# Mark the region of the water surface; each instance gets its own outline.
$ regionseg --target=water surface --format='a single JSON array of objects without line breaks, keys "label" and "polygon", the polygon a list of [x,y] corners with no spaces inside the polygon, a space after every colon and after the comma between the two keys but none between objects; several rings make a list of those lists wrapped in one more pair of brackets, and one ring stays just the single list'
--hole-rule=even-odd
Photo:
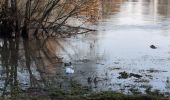
[{"label": "water surface", "polygon": [[[52,38],[37,40],[28,40],[30,41],[1,39],[0,46],[0,94],[9,96],[11,92],[15,91],[18,88],[23,91],[27,90],[31,91],[35,88],[41,87],[42,88],[52,87],[63,88],[68,91],[69,87],[69,80],[75,80],[85,86],[87,86],[94,91],[102,91],[106,90],[119,91],[125,93],[133,93],[132,89],[135,89],[140,92],[145,93],[145,90],[150,89],[153,91],[158,90],[163,93],[169,93],[169,89],[167,87],[167,80],[170,74],[170,4],[170,0],[108,0],[104,1],[98,1],[97,4],[98,10],[91,17],[96,18],[86,26],[97,29],[99,31],[74,36],[67,38]],[[67,63],[72,61],[75,73],[69,75],[65,73],[65,65],[61,62]],[[120,72],[131,73],[142,76],[140,77],[134,77],[120,78]],[[158,49],[151,49],[149,45],[155,45]],[[92,81],[88,81],[89,77]]]},{"label": "water surface", "polygon": [[[170,13],[169,9],[170,3],[168,0],[133,0],[119,1],[117,0],[111,7],[116,10],[105,12],[106,11],[103,5],[108,3],[104,2],[102,6],[103,8],[101,12],[102,17],[97,24],[98,32],[85,35],[78,36],[75,38],[68,39],[65,41],[69,41],[69,45],[65,50],[70,54],[67,60],[75,61],[75,66],[77,71],[76,76],[75,74],[76,79],[82,81],[82,84],[85,84],[88,77],[93,77],[91,78],[99,77],[100,83],[99,81],[96,88],[94,88],[95,91],[106,90],[110,89],[115,91],[122,90],[126,92],[129,92],[128,88],[132,88],[131,87],[139,89],[143,92],[146,89],[143,87],[151,87],[155,90],[159,90],[163,92],[168,92],[167,86],[166,82],[170,74],[170,55],[169,57],[170,51]],[[123,72],[125,71],[128,73],[134,73],[144,76],[140,79],[132,77],[127,79],[118,79],[119,75],[119,72]],[[158,49],[151,49],[149,45],[155,45]],[[114,2],[110,0],[110,5]],[[83,75],[78,72],[84,72]],[[92,84],[92,87],[95,87],[95,84]],[[107,82],[104,78],[108,78]],[[73,48],[70,46],[73,45]]]}]

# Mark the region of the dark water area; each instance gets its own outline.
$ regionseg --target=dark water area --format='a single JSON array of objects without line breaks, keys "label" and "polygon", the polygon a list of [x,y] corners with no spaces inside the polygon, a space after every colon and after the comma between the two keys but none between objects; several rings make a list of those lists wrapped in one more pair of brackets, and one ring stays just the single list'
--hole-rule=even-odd
[{"label": "dark water area", "polygon": [[[81,84],[81,85],[89,87],[93,91],[113,91],[131,94],[135,91],[145,94],[148,89],[151,91],[157,91],[168,95],[170,92],[170,85],[169,81],[170,73],[170,0],[107,0],[97,2],[98,6],[98,11],[93,16],[98,20],[87,26],[97,29],[99,31],[74,36],[67,38],[52,38],[36,40],[34,39],[25,41],[21,39],[0,39],[0,95],[6,97],[14,97],[19,95],[25,97],[23,96],[35,95],[33,91],[39,91],[42,90],[39,95],[48,95],[44,91],[47,89],[58,88],[66,90],[66,91],[70,89],[70,81],[74,80]],[[66,67],[64,64],[71,62],[73,67],[74,73],[70,74],[66,74]],[[156,46],[156,50],[149,47],[152,45]]]}]

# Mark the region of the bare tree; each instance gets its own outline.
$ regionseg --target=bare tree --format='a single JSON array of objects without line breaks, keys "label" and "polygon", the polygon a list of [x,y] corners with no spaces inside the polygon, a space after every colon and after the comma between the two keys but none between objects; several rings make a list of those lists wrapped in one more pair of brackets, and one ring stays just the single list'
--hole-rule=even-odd
[{"label": "bare tree", "polygon": [[[69,33],[69,32],[79,28],[81,27],[71,27],[73,26],[67,24],[68,19],[79,15],[78,13],[87,7],[89,7],[85,5],[91,4],[89,3],[95,0],[1,0],[0,5],[0,28],[1,26],[0,33],[5,36],[9,36],[9,37],[13,36],[17,37],[21,34],[24,38],[28,38],[30,31],[34,36],[38,36],[40,33],[46,35],[46,36],[50,36],[50,34],[57,35],[61,35],[64,33]],[[93,31],[88,29],[84,28],[87,31]],[[72,30],[68,29],[72,28]],[[62,31],[65,30],[67,31]]]}]

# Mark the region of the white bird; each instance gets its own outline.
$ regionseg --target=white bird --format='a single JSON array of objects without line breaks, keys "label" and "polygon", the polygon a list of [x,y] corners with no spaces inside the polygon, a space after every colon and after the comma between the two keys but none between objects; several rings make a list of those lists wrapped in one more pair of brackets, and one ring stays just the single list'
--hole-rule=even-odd
[{"label": "white bird", "polygon": [[74,70],[71,62],[67,63],[64,64],[66,68],[65,69],[66,74],[73,74],[74,72]]}]

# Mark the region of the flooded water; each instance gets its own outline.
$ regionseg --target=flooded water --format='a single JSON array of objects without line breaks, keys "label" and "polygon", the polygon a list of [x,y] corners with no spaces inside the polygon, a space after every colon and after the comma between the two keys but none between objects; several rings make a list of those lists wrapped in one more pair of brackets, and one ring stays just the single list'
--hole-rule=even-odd
[{"label": "flooded water", "polygon": [[[76,51],[72,51],[71,47],[69,45],[67,51],[70,52],[71,56],[70,60],[77,61],[74,66],[76,67],[77,72],[84,72],[84,74],[78,73],[75,77],[83,83],[86,83],[86,79],[89,77],[93,78],[98,77],[99,81],[96,88],[94,88],[95,91],[106,90],[110,89],[117,91],[124,91],[129,93],[129,88],[137,88],[143,93],[146,87],[150,87],[154,90],[159,90],[163,92],[168,92],[167,85],[167,80],[170,75],[170,20],[170,11],[169,9],[170,1],[166,0],[132,0],[120,1],[116,0],[114,7],[118,10],[114,10],[100,20],[97,25],[98,32],[86,35],[85,37],[81,36],[76,39],[72,39],[66,40],[75,48],[76,46]],[[132,73],[141,75],[143,78],[132,77],[124,79],[119,79],[120,72]],[[150,48],[150,45],[156,45],[157,49]],[[80,63],[81,60],[84,63]],[[108,80],[106,81],[106,77]]]},{"label": "flooded water", "polygon": [[[151,89],[151,91],[159,91],[163,93],[170,93],[168,79],[170,76],[170,0],[107,0],[98,2],[100,8],[95,18],[97,17],[98,21],[87,26],[89,26],[98,30],[99,31],[80,35],[73,36],[70,38],[63,38],[59,39],[55,38],[49,38],[45,40],[31,40],[27,41],[19,40],[7,40],[1,39],[0,44],[0,93],[3,95],[9,95],[13,91],[20,89],[24,91],[36,87],[59,87],[67,90],[69,85],[68,82],[71,79],[75,80],[85,86],[87,86],[94,91],[103,91],[108,90],[117,91],[125,93],[133,93],[132,88],[140,92],[145,93],[146,90]],[[65,74],[65,67],[62,62],[66,63],[71,62],[75,73],[69,74]],[[157,48],[155,50],[149,47],[154,44]],[[67,81],[64,77],[67,77]]]}]

